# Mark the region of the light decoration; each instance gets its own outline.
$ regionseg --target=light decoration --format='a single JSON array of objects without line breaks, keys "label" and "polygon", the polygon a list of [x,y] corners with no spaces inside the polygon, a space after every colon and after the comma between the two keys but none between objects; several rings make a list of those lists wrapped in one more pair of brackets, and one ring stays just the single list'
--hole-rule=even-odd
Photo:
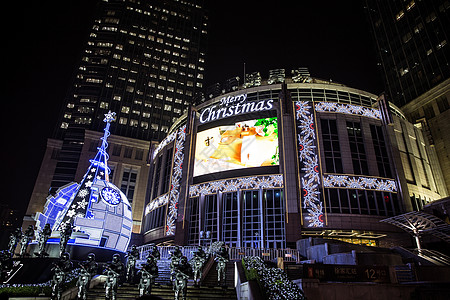
[{"label": "light decoration", "polygon": [[397,188],[395,180],[375,177],[369,177],[353,175],[329,174],[323,175],[323,183],[324,187],[329,188],[337,188],[356,189],[371,190],[397,193]]},{"label": "light decoration", "polygon": [[318,112],[331,112],[348,114],[368,117],[381,120],[381,112],[377,109],[366,107],[355,105],[347,104],[332,102],[315,102],[315,110]]},{"label": "light decoration", "polygon": [[174,131],[170,134],[165,138],[164,138],[154,151],[153,154],[153,159],[155,159],[158,153],[166,146],[174,140],[177,134],[177,131]]},{"label": "light decoration", "polygon": [[166,221],[166,230],[165,232],[166,236],[175,234],[176,223],[178,211],[178,206],[180,190],[180,183],[182,176],[182,171],[184,159],[184,146],[186,138],[186,124],[176,131],[176,136],[174,157],[170,192],[169,190],[168,203],[169,204]]},{"label": "light decoration", "polygon": [[316,137],[314,125],[314,115],[311,108],[311,103],[308,101],[295,101],[296,111],[296,123],[298,131],[298,146],[299,158],[301,166],[300,173],[301,195],[303,208],[307,210],[307,214],[303,214],[304,220],[307,220],[307,227],[324,227],[323,212],[323,204],[320,198],[320,192],[319,187],[320,181],[319,166],[319,162],[316,145]]},{"label": "light decoration", "polygon": [[273,175],[262,175],[245,177],[207,182],[190,186],[189,193],[189,197],[196,197],[200,195],[213,194],[219,192],[234,192],[239,190],[237,189],[251,189],[268,188],[266,189],[275,188],[283,188],[283,174],[275,174]]},{"label": "light decoration", "polygon": [[120,194],[114,189],[109,187],[105,187],[101,190],[100,194],[101,194],[103,200],[108,204],[113,205],[117,205],[119,204],[121,199]]},{"label": "light decoration", "polygon": [[109,170],[107,163],[109,157],[106,151],[108,146],[107,139],[110,134],[109,130],[111,122],[115,121],[115,112],[106,113],[104,121],[106,124],[102,141],[95,158],[90,160],[90,165],[80,184],[71,183],[59,189],[55,196],[49,196],[43,212],[36,215],[37,227],[42,229],[46,223],[50,224],[54,232],[58,232],[64,223],[73,226],[76,234],[74,239],[69,240],[69,244],[102,247],[125,252],[131,239],[132,221],[131,206],[126,196],[116,186],[109,182]]},{"label": "light decoration", "polygon": [[169,200],[169,193],[166,193],[156,198],[147,204],[145,208],[144,215],[146,215],[150,213],[152,211],[162,206],[167,204]]}]

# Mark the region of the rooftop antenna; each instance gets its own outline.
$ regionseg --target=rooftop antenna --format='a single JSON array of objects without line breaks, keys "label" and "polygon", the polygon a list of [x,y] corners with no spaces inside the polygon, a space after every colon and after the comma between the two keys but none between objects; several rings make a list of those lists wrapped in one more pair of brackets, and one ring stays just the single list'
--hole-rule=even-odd
[{"label": "rooftop antenna", "polygon": [[243,67],[243,71],[244,75],[243,79],[244,77],[243,85],[247,84],[246,83],[246,67],[245,69],[246,65],[244,61]]}]

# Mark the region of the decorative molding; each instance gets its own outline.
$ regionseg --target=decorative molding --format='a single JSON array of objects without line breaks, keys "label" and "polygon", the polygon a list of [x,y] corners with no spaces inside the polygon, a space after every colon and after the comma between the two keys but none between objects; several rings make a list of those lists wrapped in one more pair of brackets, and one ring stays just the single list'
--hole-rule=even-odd
[{"label": "decorative molding", "polygon": [[377,109],[366,107],[356,105],[346,104],[334,102],[315,102],[315,110],[318,112],[331,112],[348,114],[368,117],[381,120],[381,112]]},{"label": "decorative molding", "polygon": [[336,188],[357,189],[370,190],[391,192],[396,193],[397,191],[397,186],[395,180],[375,177],[369,177],[354,175],[331,174],[327,174],[323,176],[323,183],[324,187],[329,188]]},{"label": "decorative molding", "polygon": [[283,175],[279,174],[274,175],[266,175],[245,177],[229,179],[214,181],[193,185],[190,186],[189,193],[189,197],[196,197],[200,195],[213,194],[219,192],[225,193],[238,191],[238,189],[280,188],[283,188]]},{"label": "decorative molding", "polygon": [[171,182],[171,188],[169,193],[168,202],[169,204],[166,221],[166,230],[165,235],[175,235],[175,223],[177,219],[179,197],[180,191],[180,183],[182,176],[182,170],[184,158],[184,147],[186,136],[186,124],[176,131],[176,137],[174,159]]},{"label": "decorative molding", "polygon": [[314,115],[310,106],[311,102],[307,101],[295,101],[296,109],[296,123],[298,131],[298,152],[301,168],[300,175],[302,194],[301,196],[303,207],[307,211],[307,215],[304,215],[304,219],[308,221],[307,227],[324,227],[323,214],[323,204],[320,200],[320,191],[319,186],[320,182],[319,165],[316,143],[316,138],[314,124]]}]

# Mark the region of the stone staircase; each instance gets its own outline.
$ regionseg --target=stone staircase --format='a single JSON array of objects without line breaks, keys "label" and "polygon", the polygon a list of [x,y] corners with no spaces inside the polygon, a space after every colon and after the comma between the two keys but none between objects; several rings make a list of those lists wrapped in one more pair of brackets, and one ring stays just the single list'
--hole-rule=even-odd
[{"label": "stone staircase", "polygon": [[[197,300],[216,299],[228,299],[226,300],[238,299],[234,287],[234,262],[228,262],[227,267],[226,288],[218,287],[217,280],[217,276],[216,263],[214,262],[208,272],[205,276],[201,287],[199,288],[193,286],[193,280],[189,278],[187,295],[187,299]],[[152,288],[152,294],[163,299],[174,299],[174,292],[170,280],[170,260],[166,259],[162,259],[158,261],[158,278],[156,278],[156,284]],[[135,299],[139,297],[138,284],[123,284],[118,290],[117,299]],[[88,294],[88,300],[96,300],[105,299],[105,289],[102,283],[91,289]],[[141,267],[140,265],[146,261],[137,261],[137,268]]]},{"label": "stone staircase", "polygon": [[[216,268],[217,264],[215,261],[206,275],[202,282],[202,286],[209,287],[214,287],[218,286],[217,277],[217,272]],[[230,288],[234,287],[235,271],[234,261],[231,261],[226,263],[226,286]]]},{"label": "stone staircase", "polygon": [[[236,292],[234,288],[204,287],[197,288],[193,286],[188,286],[187,295],[187,299],[191,300],[226,299],[228,300],[237,299]],[[117,297],[117,299],[137,299],[139,296],[138,285],[124,285],[119,287]],[[152,295],[160,297],[161,299],[174,300],[174,293],[172,286],[160,285],[152,288]],[[88,300],[105,300],[105,290],[102,284],[91,289],[88,294]]]}]

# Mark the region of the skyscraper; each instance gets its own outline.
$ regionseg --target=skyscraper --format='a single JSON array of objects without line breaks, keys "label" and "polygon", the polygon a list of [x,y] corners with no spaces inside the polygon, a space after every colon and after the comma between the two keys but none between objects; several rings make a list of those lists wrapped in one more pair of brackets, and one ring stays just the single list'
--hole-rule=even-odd
[{"label": "skyscraper", "polygon": [[99,12],[94,22],[77,70],[66,97],[64,107],[58,123],[55,138],[64,140],[52,182],[52,188],[57,188],[73,179],[80,154],[85,129],[102,131],[102,116],[109,110],[117,113],[117,123],[111,129],[112,134],[144,140],[161,140],[166,134],[173,121],[181,115],[197,93],[202,89],[205,60],[207,25],[207,18],[205,11],[197,1],[102,1],[99,5]]},{"label": "skyscraper", "polygon": [[445,0],[422,1],[416,0],[366,0],[366,10],[376,44],[379,63],[387,90],[393,102],[399,106],[403,106],[450,77],[450,15],[450,2]]},{"label": "skyscraper", "polygon": [[174,120],[181,116],[203,88],[208,18],[201,1],[155,0],[111,0],[98,2],[96,15],[83,52],[64,100],[54,136],[48,140],[46,151],[24,220],[34,222],[30,217],[41,211],[49,190],[52,195],[61,187],[71,182],[80,180],[87,163],[97,151],[99,135],[102,135],[104,114],[110,111],[117,113],[117,121],[111,124],[110,146],[107,150],[110,156],[110,181],[119,186],[128,198],[133,210],[133,232],[139,232],[148,175],[147,159],[151,144],[164,138]]},{"label": "skyscraper", "polygon": [[428,143],[436,154],[443,172],[443,178],[448,190],[450,190],[450,161],[449,157],[450,141],[450,129],[448,120],[450,116],[450,1],[444,0],[421,1],[417,0],[366,0],[366,10],[376,45],[381,72],[383,76],[386,90],[392,102],[399,106],[410,122],[423,129]]}]

